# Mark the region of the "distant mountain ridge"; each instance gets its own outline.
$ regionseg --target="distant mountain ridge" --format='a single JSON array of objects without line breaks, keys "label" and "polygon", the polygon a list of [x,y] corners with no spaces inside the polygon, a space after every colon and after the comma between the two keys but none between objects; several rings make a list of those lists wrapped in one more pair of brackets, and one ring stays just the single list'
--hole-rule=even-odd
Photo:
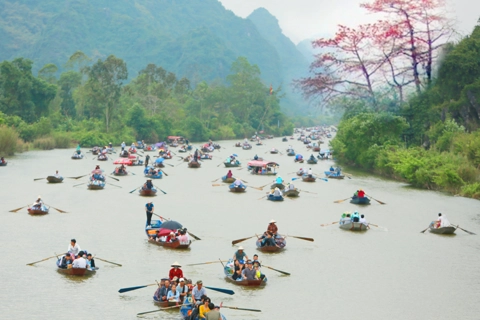
[{"label": "distant mountain ridge", "polygon": [[[225,78],[229,73],[231,64],[238,56],[245,56],[250,62],[260,67],[264,81],[275,86],[281,85],[290,96],[291,92],[287,87],[292,80],[308,70],[308,62],[295,46],[282,32],[276,19],[265,9],[257,9],[246,19],[240,18],[224,8],[218,0],[191,0],[187,1],[169,0],[67,0],[63,1],[45,0],[0,0],[0,61],[21,57],[29,58],[34,61],[36,71],[49,62],[61,67],[75,51],[80,50],[94,59],[103,58],[113,54],[127,62],[130,79],[149,63],[154,63],[182,77],[187,77],[195,83],[202,80],[212,81]],[[297,96],[295,104],[303,103]]]}]

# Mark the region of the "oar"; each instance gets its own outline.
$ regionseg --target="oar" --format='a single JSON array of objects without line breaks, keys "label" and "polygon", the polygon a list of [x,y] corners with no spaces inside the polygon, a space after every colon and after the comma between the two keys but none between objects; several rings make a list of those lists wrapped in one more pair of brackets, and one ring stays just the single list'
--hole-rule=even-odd
[{"label": "oar", "polygon": [[120,186],[118,186],[114,184],[109,183],[109,185],[116,186],[114,187],[123,188]]},{"label": "oar", "polygon": [[74,185],[73,187],[79,186],[82,185],[87,183],[82,183],[80,184]]},{"label": "oar", "polygon": [[175,166],[167,163],[164,164],[171,166],[172,167],[173,167]]},{"label": "oar", "polygon": [[387,203],[385,203],[376,199],[369,195],[365,195],[371,198],[379,203],[383,205]]},{"label": "oar", "polygon": [[226,185],[218,184],[212,184],[213,187],[224,186]]},{"label": "oar", "polygon": [[129,193],[133,193],[135,191],[139,188],[141,187],[138,187],[136,188],[129,192]]},{"label": "oar", "polygon": [[260,312],[262,311],[258,309],[254,309],[242,308],[236,307],[226,306],[222,305],[222,308],[226,308],[238,310],[249,311],[256,312]]},{"label": "oar", "polygon": [[387,231],[389,230],[385,227],[380,226],[372,223],[367,223],[370,225],[372,225],[378,228],[386,229],[384,230]]},{"label": "oar", "polygon": [[273,268],[262,264],[262,267],[265,267],[278,272],[286,275],[290,275],[290,273],[276,269]]},{"label": "oar", "polygon": [[218,165],[216,166],[218,167],[222,164],[224,163],[222,162]]},{"label": "oar", "polygon": [[273,182],[271,182],[263,186],[258,187],[259,190],[263,190],[263,188],[267,186],[271,183]]},{"label": "oar", "polygon": [[52,256],[41,260],[34,262],[26,264],[28,265],[33,265],[37,263],[41,262],[57,257],[57,255],[54,255],[56,256]]},{"label": "oar", "polygon": [[117,181],[121,181],[119,179],[111,176],[108,176],[111,178]]},{"label": "oar", "polygon": [[191,304],[181,304],[177,305],[168,307],[160,307],[160,309],[156,310],[149,311],[145,312],[137,313],[137,316],[145,315],[146,314],[153,313],[161,311],[175,308],[179,308],[183,306],[189,305]]},{"label": "oar", "polygon": [[131,172],[129,172],[133,175],[137,175],[135,173]]},{"label": "oar", "polygon": [[214,180],[211,182],[215,182],[219,180],[220,179],[222,178],[218,178]]},{"label": "oar", "polygon": [[53,208],[54,209],[61,213],[68,213],[68,212],[54,207],[50,205],[46,204],[44,205],[46,205]]},{"label": "oar", "polygon": [[75,177],[66,177],[72,179],[77,179],[87,176],[88,174],[84,175],[83,175]]},{"label": "oar", "polygon": [[25,206],[15,209],[8,211],[11,212],[16,212],[30,205],[25,205]]},{"label": "oar", "polygon": [[[187,266],[192,266],[201,265],[214,263],[218,263],[220,261],[213,261],[209,262],[202,263],[190,264],[185,265]],[[227,261],[223,261],[221,262],[225,262]]]},{"label": "oar", "polygon": [[116,265],[121,267],[122,265],[117,263],[102,259],[103,258],[96,257],[96,259],[101,260],[101,261]]},{"label": "oar", "polygon": [[316,193],[303,190],[300,190],[299,188],[299,191],[312,194],[318,194]]},{"label": "oar", "polygon": [[321,224],[320,226],[324,227],[325,226],[332,225],[338,223],[338,221],[336,221],[331,223],[325,224]]},{"label": "oar", "polygon": [[474,233],[459,227],[458,225],[457,228],[467,233],[473,235],[477,235]]},{"label": "oar", "polygon": [[351,197],[345,199],[339,200],[334,201],[334,203],[340,203],[349,199],[351,199]]},{"label": "oar", "polygon": [[427,228],[420,232],[421,233],[423,233],[430,228],[430,224]]},{"label": "oar", "polygon": [[156,188],[160,190],[163,194],[167,194],[165,191],[154,185]]},{"label": "oar", "polygon": [[291,237],[299,239],[308,241],[313,242],[314,242],[314,239],[312,238],[305,237],[301,237],[288,235],[286,236]]},{"label": "oar", "polygon": [[232,241],[232,245],[234,245],[240,242],[243,242],[244,241],[252,238],[256,236],[252,236],[250,237],[245,238],[234,240]]},{"label": "oar", "polygon": [[213,287],[204,286],[205,288],[216,291],[230,295],[234,295],[235,294],[233,290],[219,288]]},{"label": "oar", "polygon": [[267,192],[267,195],[265,195],[258,199],[256,200],[260,200],[266,197],[267,197],[268,194]]},{"label": "oar", "polygon": [[44,179],[47,179],[45,178],[36,178],[32,180],[36,181],[40,180]]},{"label": "oar", "polygon": [[158,283],[155,283],[146,285],[141,286],[137,286],[124,288],[119,289],[118,292],[121,293],[127,292],[143,288],[150,286],[158,285],[156,284]]},{"label": "oar", "polygon": [[164,174],[166,175],[164,176],[168,176],[168,174],[166,174],[161,168],[160,171]]}]

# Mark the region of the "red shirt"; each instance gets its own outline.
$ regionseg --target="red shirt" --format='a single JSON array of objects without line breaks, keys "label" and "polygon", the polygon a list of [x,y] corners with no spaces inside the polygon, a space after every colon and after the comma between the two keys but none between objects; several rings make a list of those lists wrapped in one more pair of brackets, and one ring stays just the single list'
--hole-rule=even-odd
[{"label": "red shirt", "polygon": [[365,196],[365,192],[361,190],[361,191],[358,192],[358,196],[359,198],[363,198]]},{"label": "red shirt", "polygon": [[182,278],[184,278],[183,273],[183,271],[179,268],[178,267],[175,271],[175,268],[172,268],[169,272],[169,277],[171,281],[175,276],[179,279]]}]

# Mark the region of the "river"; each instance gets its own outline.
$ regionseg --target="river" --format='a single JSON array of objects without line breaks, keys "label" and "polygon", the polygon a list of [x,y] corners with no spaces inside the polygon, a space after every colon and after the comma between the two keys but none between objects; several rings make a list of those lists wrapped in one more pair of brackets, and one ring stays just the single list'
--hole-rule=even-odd
[{"label": "river", "polygon": [[[227,186],[213,187],[211,182],[228,172],[220,163],[231,153],[237,153],[244,166],[255,154],[280,163],[280,176],[289,180],[300,166],[284,153],[288,143],[305,156],[311,155],[300,141],[281,142],[279,137],[246,151],[233,147],[233,141],[220,141],[221,149],[212,153],[214,160],[204,160],[200,169],[190,169],[176,157],[165,162],[176,166],[163,168],[169,176],[153,182],[167,193],[153,198],[157,214],[179,221],[202,240],[193,242],[190,251],[178,252],[149,244],[144,233],[146,198],[128,192],[144,183],[143,167],[130,168],[136,175],[121,177],[119,182],[108,179],[105,190],[89,191],[85,185],[72,187],[87,180],[65,179],[63,184],[47,184],[46,180],[32,181],[59,171],[65,178],[90,173],[97,163],[90,154],[80,162],[69,159],[74,150],[31,151],[12,157],[7,167],[0,167],[0,178],[2,182],[0,244],[3,261],[0,276],[0,318],[8,319],[136,319],[136,313],[158,309],[151,300],[156,288],[150,287],[122,294],[117,292],[120,288],[150,284],[167,275],[172,263],[178,260],[187,278],[200,279],[208,286],[233,289],[236,295],[231,296],[209,290],[213,303],[244,308],[261,309],[261,313],[223,309],[222,313],[229,319],[366,319],[370,320],[401,319],[480,319],[480,237],[459,231],[453,237],[420,232],[441,212],[453,223],[480,235],[479,201],[411,188],[404,184],[354,172],[352,179],[295,183],[298,188],[318,194],[301,193],[298,199],[273,202],[261,198],[266,193],[249,187],[245,194],[229,194]],[[241,242],[248,256],[258,253],[263,264],[292,273],[288,276],[263,268],[269,282],[264,289],[247,289],[225,282],[220,263],[189,267],[184,265],[230,258],[235,250],[230,241],[263,233],[271,219],[276,219],[280,233],[316,239],[313,243],[289,237],[286,251],[274,255],[256,251],[254,238]],[[100,269],[93,277],[71,278],[55,272],[55,258],[29,267],[27,263],[65,252],[71,238],[76,238],[79,245],[100,257],[124,265],[119,267],[96,260]],[[336,222],[343,211],[357,209],[366,216],[367,220],[387,229],[373,227],[365,234],[340,230],[337,224],[320,228],[320,224]],[[69,213],[60,213],[52,209],[47,216],[28,216],[25,208],[14,214],[7,211],[32,203],[40,194],[45,202]],[[374,200],[369,207],[358,207],[346,201],[338,204],[333,201],[348,197],[359,188],[387,205],[381,205]],[[249,186],[262,186],[273,180],[269,177],[249,175],[246,169],[234,171],[234,175],[247,180]],[[148,319],[180,319],[178,312],[161,311],[144,317]],[[328,159],[310,167],[317,173],[323,173],[333,162]],[[99,162],[100,166],[108,172],[113,171],[113,162]],[[267,151],[274,146],[285,154],[270,155]]]}]

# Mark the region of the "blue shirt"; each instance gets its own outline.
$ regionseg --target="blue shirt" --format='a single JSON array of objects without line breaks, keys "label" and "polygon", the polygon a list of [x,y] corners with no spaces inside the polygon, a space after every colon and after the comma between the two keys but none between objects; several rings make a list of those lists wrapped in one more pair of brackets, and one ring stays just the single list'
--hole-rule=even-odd
[{"label": "blue shirt", "polygon": [[283,183],[282,182],[282,178],[281,177],[277,177],[276,179],[276,183],[279,184]]},{"label": "blue shirt", "polygon": [[147,203],[145,206],[148,211],[152,211],[152,210],[154,206],[154,204],[152,203]]}]

